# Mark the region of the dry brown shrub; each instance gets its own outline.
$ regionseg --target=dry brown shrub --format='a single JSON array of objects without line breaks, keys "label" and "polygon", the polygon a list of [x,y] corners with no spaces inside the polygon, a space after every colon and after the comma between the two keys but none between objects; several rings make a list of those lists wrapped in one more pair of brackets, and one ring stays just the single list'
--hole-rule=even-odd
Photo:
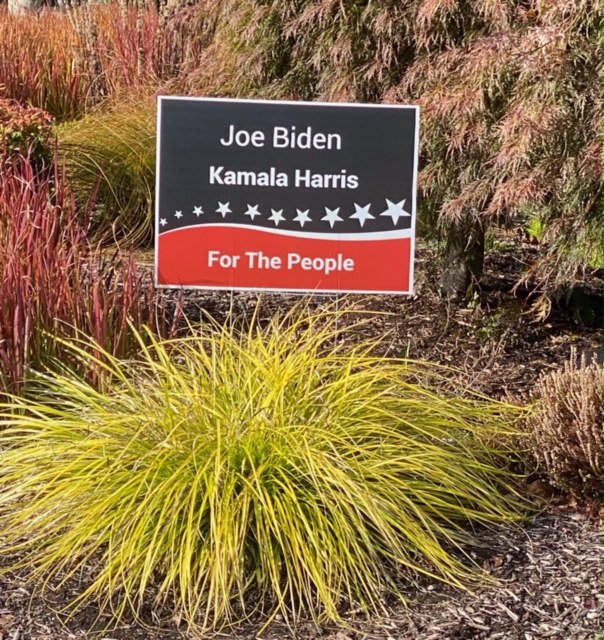
[{"label": "dry brown shrub", "polygon": [[540,470],[547,473],[552,484],[578,496],[602,499],[603,443],[602,433],[603,421],[603,389],[602,366],[593,360],[589,362],[585,355],[578,357],[575,351],[562,369],[542,374],[532,395],[536,402],[534,410],[527,419],[533,454]]}]

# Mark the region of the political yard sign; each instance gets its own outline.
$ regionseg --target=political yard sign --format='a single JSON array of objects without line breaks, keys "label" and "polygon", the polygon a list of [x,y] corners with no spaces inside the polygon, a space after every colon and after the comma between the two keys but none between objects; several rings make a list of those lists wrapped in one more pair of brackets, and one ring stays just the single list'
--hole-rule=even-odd
[{"label": "political yard sign", "polygon": [[158,286],[221,289],[326,292],[412,293],[419,115],[417,106],[339,104],[160,97],[158,107],[158,152],[156,212],[156,281]]}]

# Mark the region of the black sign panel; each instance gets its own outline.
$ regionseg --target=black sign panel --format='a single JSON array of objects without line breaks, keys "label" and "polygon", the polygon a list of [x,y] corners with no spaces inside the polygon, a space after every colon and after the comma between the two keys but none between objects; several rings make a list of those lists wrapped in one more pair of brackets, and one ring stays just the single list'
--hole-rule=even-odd
[{"label": "black sign panel", "polygon": [[[417,107],[228,100],[161,97],[158,104],[158,184],[156,220],[156,273],[158,285],[253,289],[410,292],[412,285],[412,263],[416,192],[418,113]],[[398,267],[397,277],[388,274]]]}]

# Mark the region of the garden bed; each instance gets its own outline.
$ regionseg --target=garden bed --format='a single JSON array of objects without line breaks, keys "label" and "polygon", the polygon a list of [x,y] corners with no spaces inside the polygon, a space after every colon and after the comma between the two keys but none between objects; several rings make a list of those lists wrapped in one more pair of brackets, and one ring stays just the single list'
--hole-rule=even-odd
[{"label": "garden bed", "polygon": [[[544,513],[522,528],[482,532],[477,558],[484,568],[500,582],[497,586],[486,586],[469,593],[454,592],[437,583],[428,582],[405,589],[409,607],[387,605],[387,614],[380,620],[366,620],[356,612],[346,612],[344,617],[350,627],[319,626],[309,622],[292,630],[277,621],[259,634],[259,625],[252,622],[232,630],[219,633],[215,637],[231,640],[280,640],[291,637],[300,640],[494,640],[595,640],[602,636],[602,533],[600,524],[582,514],[557,508],[556,512]],[[191,639],[195,637],[180,629],[177,620],[162,618],[161,611],[149,612],[148,624],[155,625],[155,629],[125,623],[117,628],[90,632],[96,614],[91,606],[63,625],[48,603],[32,598],[29,589],[16,574],[0,578],[0,640],[162,640]],[[56,601],[63,599],[58,592]]]},{"label": "garden bed", "polygon": [[[382,620],[366,620],[357,612],[344,612],[345,626],[338,628],[305,623],[292,630],[278,620],[263,631],[259,620],[217,635],[234,640],[297,638],[301,640],[449,640],[537,640],[545,637],[560,640],[595,640],[602,632],[602,608],[601,515],[589,518],[573,508],[560,506],[561,499],[549,486],[538,481],[527,483],[529,491],[552,500],[549,510],[522,527],[481,532],[477,561],[499,582],[468,593],[455,592],[437,583],[425,582],[404,588],[409,607],[386,603],[387,613]],[[360,330],[375,336],[387,335],[381,348],[394,356],[406,355],[457,367],[453,377],[491,395],[521,401],[541,371],[558,366],[567,359],[572,348],[585,353],[596,353],[602,346],[602,330],[587,327],[556,308],[545,322],[536,322],[530,311],[530,300],[511,294],[514,270],[511,253],[501,250],[491,255],[485,289],[467,306],[438,297],[433,251],[425,247],[419,250],[416,293],[413,297],[347,296],[336,304],[351,303],[371,321]],[[49,592],[46,603],[36,597],[20,575],[12,573],[0,578],[0,640],[50,640],[87,639],[140,640],[189,638],[184,623],[148,606],[143,624],[124,623],[116,629],[89,631],[109,623],[107,617],[97,621],[93,605],[68,620],[53,611],[78,592],[78,585],[72,583],[58,592]],[[253,293],[187,292],[184,309],[190,321],[207,314],[220,322],[230,315],[246,319],[257,309],[258,296]],[[260,319],[268,318],[300,301],[297,295],[263,295],[260,301]],[[333,297],[321,297],[310,302],[314,307],[336,302]],[[139,255],[140,268],[146,270],[153,256]],[[530,258],[528,245],[523,258]]]}]

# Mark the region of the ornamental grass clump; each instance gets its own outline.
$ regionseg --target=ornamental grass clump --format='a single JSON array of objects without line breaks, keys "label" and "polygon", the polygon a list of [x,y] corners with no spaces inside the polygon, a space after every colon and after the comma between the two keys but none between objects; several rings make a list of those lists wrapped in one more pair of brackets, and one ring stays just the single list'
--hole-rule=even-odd
[{"label": "ornamental grass clump", "polygon": [[0,42],[2,46],[0,60],[0,87],[4,96],[46,110],[59,120],[64,121],[80,117],[96,104],[122,100],[127,96],[143,96],[152,94],[163,83],[175,77],[185,59],[197,58],[204,42],[191,30],[190,20],[178,19],[166,24],[156,7],[149,4],[139,7],[111,1],[106,3],[86,3],[57,10],[45,10],[12,14],[0,3]]},{"label": "ornamental grass clump", "polygon": [[[69,357],[59,342],[50,339],[49,334],[68,338],[81,332],[93,337],[106,350],[116,356],[125,356],[138,346],[131,331],[132,326],[150,325],[161,335],[169,335],[175,328],[179,316],[169,310],[165,297],[158,295],[148,276],[137,267],[132,254],[114,250],[102,253],[92,245],[87,236],[93,201],[79,208],[68,188],[62,168],[55,160],[39,168],[41,158],[16,154],[0,157],[0,400],[4,391],[21,392],[32,372],[56,358]],[[87,362],[84,371],[95,379],[97,370]]]},{"label": "ornamental grass clump", "polygon": [[430,364],[373,356],[374,341],[350,342],[355,326],[342,330],[342,312],[276,318],[263,327],[254,321],[247,330],[205,325],[190,338],[162,341],[140,334],[140,357],[129,362],[98,350],[103,360],[93,358],[88,342],[71,342],[72,353],[84,362],[104,367],[111,384],[99,391],[68,369],[40,374],[34,397],[15,399],[1,408],[0,537],[3,556],[17,558],[4,569],[24,568],[45,586],[89,576],[74,605],[90,602],[118,616],[139,612],[151,593],[198,629],[208,630],[260,611],[266,619],[279,612],[293,622],[302,615],[337,620],[345,602],[372,611],[380,610],[385,592],[399,594],[397,579],[424,574],[462,588],[477,572],[461,557],[475,527],[518,520],[519,508],[510,476],[498,463],[499,454],[485,446],[485,437],[506,434],[520,409],[478,396],[451,397],[436,391],[442,372]]},{"label": "ornamental grass clump", "polygon": [[27,12],[18,14],[10,13],[5,6],[0,5],[0,41],[1,45],[0,66],[0,88],[3,96],[46,111],[61,120],[78,117],[84,112],[88,98],[89,86],[78,52],[79,39],[66,13],[62,11]]},{"label": "ornamental grass clump", "polygon": [[129,104],[117,110],[89,115],[78,121],[67,123],[58,129],[59,150],[66,163],[67,174],[81,201],[85,202],[95,193],[95,199],[92,221],[92,232],[99,240],[108,241],[116,238],[136,244],[143,244],[152,240],[152,222],[155,181],[155,112],[150,106]]}]

